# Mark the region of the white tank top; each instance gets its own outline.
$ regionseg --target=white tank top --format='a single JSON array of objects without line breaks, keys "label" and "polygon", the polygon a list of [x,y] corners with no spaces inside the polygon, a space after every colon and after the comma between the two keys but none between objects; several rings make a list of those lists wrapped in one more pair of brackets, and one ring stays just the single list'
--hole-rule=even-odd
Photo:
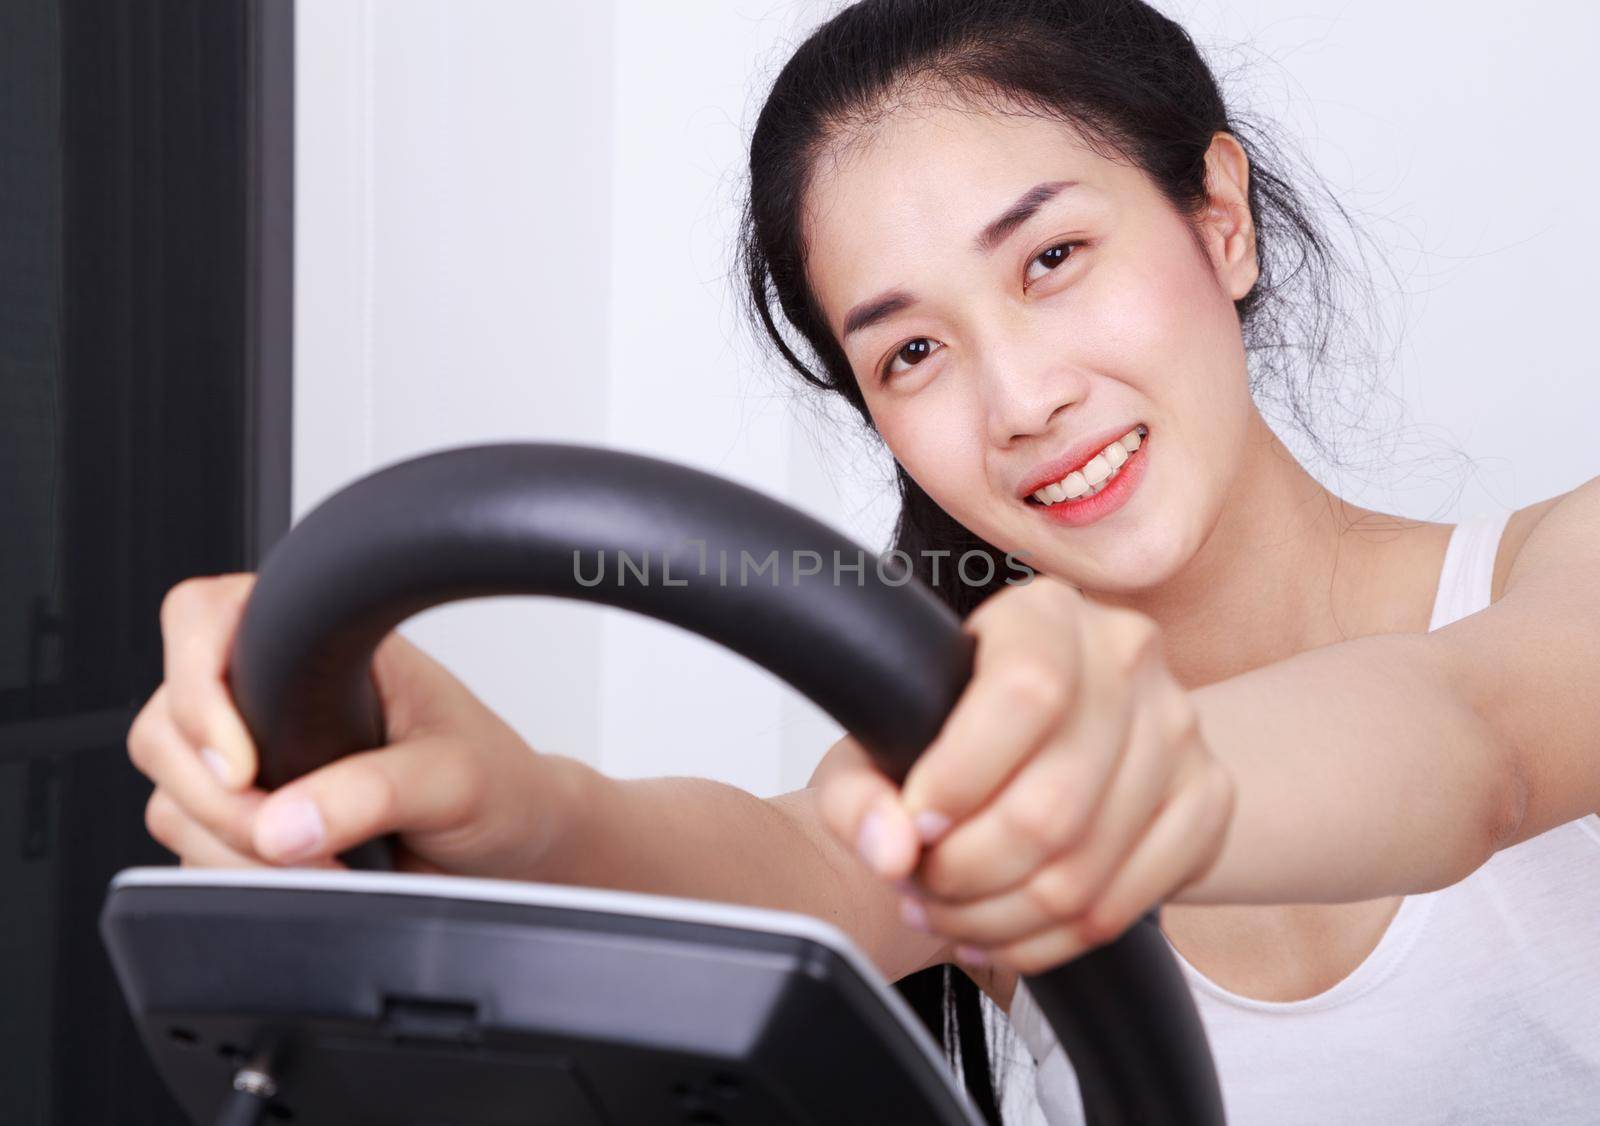
[{"label": "white tank top", "polygon": [[[1247,999],[1217,985],[1178,956],[1212,1046],[1230,1126],[1370,1126],[1394,1123],[1464,1126],[1545,1126],[1600,1123],[1600,819],[1591,814],[1499,852],[1464,880],[1438,891],[1407,896],[1374,950],[1351,974],[1321,994],[1292,1002]],[[1495,551],[1510,512],[1477,515],[1452,529],[1429,631],[1489,606]],[[1076,1126],[1084,1121],[1075,1076],[1033,999],[1019,983],[1010,1021],[1035,1062],[1036,1107],[1006,1108],[1007,1122]],[[1008,1102],[1028,1092],[1023,1086],[1008,1092]]]}]

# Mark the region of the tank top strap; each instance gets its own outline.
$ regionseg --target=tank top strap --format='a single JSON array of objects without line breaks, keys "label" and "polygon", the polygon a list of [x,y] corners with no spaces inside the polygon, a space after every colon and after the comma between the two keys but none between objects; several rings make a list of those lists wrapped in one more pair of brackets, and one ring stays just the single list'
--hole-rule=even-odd
[{"label": "tank top strap", "polygon": [[1479,513],[1458,523],[1453,529],[1445,552],[1429,627],[1430,632],[1488,607],[1490,603],[1494,570],[1499,544],[1512,510]]}]

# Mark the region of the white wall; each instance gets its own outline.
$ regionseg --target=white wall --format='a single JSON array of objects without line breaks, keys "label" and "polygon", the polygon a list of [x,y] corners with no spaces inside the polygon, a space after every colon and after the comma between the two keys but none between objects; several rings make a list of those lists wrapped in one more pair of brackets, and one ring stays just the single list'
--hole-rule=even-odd
[{"label": "white wall", "polygon": [[[881,463],[860,445],[818,450],[829,428],[792,409],[788,382],[744,331],[727,277],[745,137],[762,92],[798,33],[834,4],[820,0],[702,0],[677,6],[627,0],[549,6],[510,0],[319,0],[299,5],[296,513],[368,469],[422,451],[475,440],[558,438],[649,451],[725,474],[792,501],[881,547],[891,515]],[[1399,5],[1371,0],[1165,0],[1231,72],[1244,61],[1242,93],[1289,128],[1384,245],[1404,284],[1406,333],[1388,378],[1410,416],[1380,415],[1378,434],[1405,462],[1335,482],[1361,502],[1436,519],[1547,497],[1593,475],[1600,381],[1589,332],[1597,212],[1586,196],[1597,177],[1586,54],[1600,30],[1600,9],[1575,3],[1541,6],[1538,17],[1475,5]],[[807,703],[742,661],[671,628],[610,611],[548,601],[498,600],[434,611],[406,627],[539,747],[579,756],[616,775],[687,773],[723,778],[764,795],[799,786],[837,729]],[[1453,444],[1478,461],[1477,472],[1450,459]]]},{"label": "white wall", "polygon": [[[611,400],[608,411],[607,444],[659,455],[729,476],[774,495],[789,495],[791,425],[785,412],[759,381],[728,279],[742,163],[743,117],[749,105],[751,68],[787,31],[798,6],[709,3],[670,6],[645,0],[616,0],[614,53],[615,128],[611,140]],[[676,772],[717,777],[765,795],[803,784],[817,755],[798,778],[784,779],[787,687],[709,643],[633,614],[606,612],[601,695],[600,759],[608,772],[631,776]]]},{"label": "white wall", "polygon": [[[411,0],[318,0],[297,7],[296,429],[294,503],[297,516],[342,484],[379,466],[436,447],[511,438],[604,439],[606,408],[611,12],[606,4],[532,6],[508,0],[459,5]],[[406,629],[542,746],[583,750],[590,747],[599,700],[600,623],[571,604],[493,599],[424,616]]]},{"label": "white wall", "polygon": [[1600,213],[1590,198],[1600,172],[1600,153],[1593,144],[1594,46],[1600,34],[1600,7],[1572,0],[1517,6],[1482,3],[1395,3],[1391,0],[1156,0],[1158,6],[1182,22],[1259,109],[1284,124],[1374,240],[1399,286],[1379,272],[1401,330],[1384,385],[1404,402],[1404,416],[1379,401],[1370,448],[1350,451],[1379,459],[1358,474],[1323,476],[1344,495],[1381,509],[1443,521],[1491,508],[1523,506],[1573,487],[1600,472],[1593,441],[1600,430],[1600,365],[1591,334],[1598,287],[1589,260],[1600,245]]},{"label": "white wall", "polygon": [[[806,2],[532,5],[512,0],[320,0],[297,7],[296,516],[357,475],[406,456],[455,444],[510,439],[564,439],[654,453],[736,478],[881,543],[890,510],[871,490],[871,457],[848,469],[843,486],[786,403],[790,387],[763,365],[727,288],[743,139],[756,107],[750,79],[808,12]],[[765,795],[801,786],[838,729],[812,706],[747,662],[679,630],[619,612],[548,600],[499,599],[438,609],[405,627],[540,748],[578,756],[617,776],[681,773],[718,777]]]}]

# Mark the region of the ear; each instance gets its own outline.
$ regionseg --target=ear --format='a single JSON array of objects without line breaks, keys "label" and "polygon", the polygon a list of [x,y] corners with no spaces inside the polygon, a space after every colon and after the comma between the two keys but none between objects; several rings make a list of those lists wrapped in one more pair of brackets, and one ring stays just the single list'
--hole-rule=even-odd
[{"label": "ear", "polygon": [[1207,251],[1219,281],[1233,300],[1237,301],[1249,293],[1259,277],[1259,264],[1256,251],[1256,233],[1248,202],[1249,160],[1238,140],[1228,132],[1218,132],[1214,136],[1205,156],[1208,202],[1199,222],[1201,240]]}]

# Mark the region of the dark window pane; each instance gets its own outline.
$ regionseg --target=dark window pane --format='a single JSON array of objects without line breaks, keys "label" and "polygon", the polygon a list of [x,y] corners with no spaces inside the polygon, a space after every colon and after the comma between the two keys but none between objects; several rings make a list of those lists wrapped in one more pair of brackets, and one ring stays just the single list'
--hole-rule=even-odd
[{"label": "dark window pane", "polygon": [[286,243],[290,0],[169,0],[149,5],[85,0],[7,0],[0,4],[0,904],[0,1126],[134,1126],[182,1121],[143,1059],[99,942],[95,922],[108,879],[120,867],[171,860],[143,832],[147,786],[125,760],[127,724],[160,679],[159,599],[181,577],[246,568],[287,515],[288,262],[262,260],[265,227]]}]

